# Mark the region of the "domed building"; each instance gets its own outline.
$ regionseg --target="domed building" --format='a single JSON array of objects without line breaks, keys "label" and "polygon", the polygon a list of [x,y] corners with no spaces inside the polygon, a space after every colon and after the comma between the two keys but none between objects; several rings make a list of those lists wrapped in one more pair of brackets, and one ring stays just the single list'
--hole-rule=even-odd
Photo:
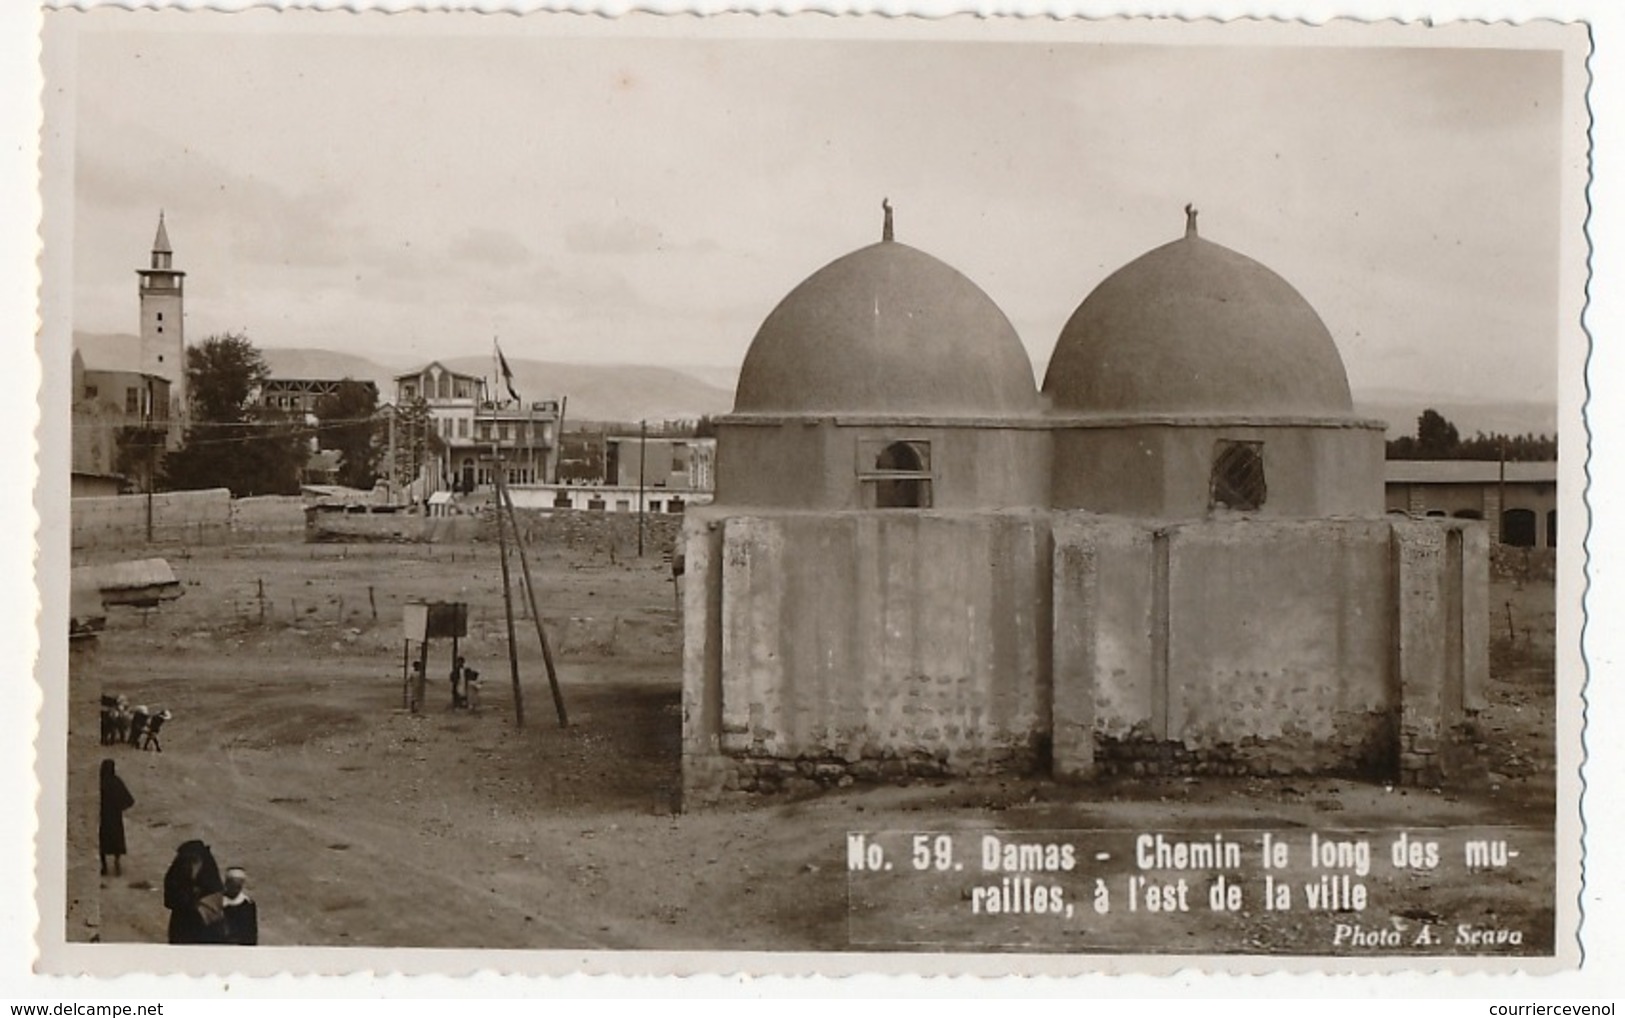
[{"label": "domed building", "polygon": [[690,802],[736,788],[768,790],[801,783],[1014,770],[1083,779],[1101,772],[1202,773],[1352,772],[1406,781],[1435,781],[1472,766],[1467,746],[1487,667],[1487,534],[1471,521],[1408,520],[1383,514],[1383,424],[1357,416],[1336,342],[1306,299],[1267,266],[1201,237],[1188,206],[1185,236],[1127,263],[1088,294],[1063,328],[1040,393],[1019,336],[990,297],[951,266],[895,240],[888,204],[882,241],[836,259],[795,287],[763,321],[742,366],[733,413],[718,420],[716,503],[690,510],[685,532],[684,788]]},{"label": "domed building", "polygon": [[1009,320],[982,290],[952,267],[891,237],[889,214],[882,241],[834,260],[793,289],[764,320],[743,362],[733,412],[718,423],[717,501],[727,504],[829,510],[872,508],[984,508],[1047,505],[1049,445],[1030,360]]}]

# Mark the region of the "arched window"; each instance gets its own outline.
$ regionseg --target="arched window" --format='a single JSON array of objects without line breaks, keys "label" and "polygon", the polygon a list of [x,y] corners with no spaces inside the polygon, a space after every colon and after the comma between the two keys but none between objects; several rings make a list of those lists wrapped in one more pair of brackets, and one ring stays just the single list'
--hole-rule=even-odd
[{"label": "arched window", "polygon": [[1534,547],[1536,543],[1536,515],[1532,510],[1517,508],[1506,510],[1503,514],[1501,540],[1503,544],[1521,547]]},{"label": "arched window", "polygon": [[1224,508],[1234,510],[1256,510],[1263,505],[1267,495],[1261,442],[1230,441],[1222,440],[1216,443],[1210,485],[1210,508]]},{"label": "arched window", "polygon": [[929,441],[893,441],[882,446],[877,442],[865,442],[860,445],[860,479],[866,489],[865,504],[873,508],[929,508],[932,504],[932,484]]},{"label": "arched window", "polygon": [[1547,536],[1546,542],[1548,547],[1553,548],[1557,547],[1558,523],[1558,513],[1556,509],[1548,510],[1546,522]]}]

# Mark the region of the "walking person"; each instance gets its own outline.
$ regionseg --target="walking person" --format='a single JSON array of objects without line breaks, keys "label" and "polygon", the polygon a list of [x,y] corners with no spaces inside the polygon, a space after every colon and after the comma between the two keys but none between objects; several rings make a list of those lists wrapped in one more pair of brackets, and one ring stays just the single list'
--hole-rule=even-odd
[{"label": "walking person", "polygon": [[108,875],[108,858],[112,856],[115,875],[122,875],[122,857],[127,851],[123,813],[134,805],[134,800],[126,785],[115,773],[115,765],[113,759],[103,759],[100,770],[100,804],[99,837],[100,871],[103,876]]},{"label": "walking person", "polygon": [[414,714],[421,713],[425,706],[426,694],[426,677],[424,664],[423,660],[414,660],[411,664],[411,677],[409,683],[409,710]]},{"label": "walking person", "polygon": [[225,942],[223,881],[217,864],[208,846],[200,840],[189,840],[180,845],[164,879],[164,905],[170,912],[167,941],[171,944],[217,944]]},{"label": "walking person", "polygon": [[257,904],[246,892],[246,871],[240,867],[233,866],[226,869],[223,882],[224,941],[229,944],[252,946],[258,944]]}]

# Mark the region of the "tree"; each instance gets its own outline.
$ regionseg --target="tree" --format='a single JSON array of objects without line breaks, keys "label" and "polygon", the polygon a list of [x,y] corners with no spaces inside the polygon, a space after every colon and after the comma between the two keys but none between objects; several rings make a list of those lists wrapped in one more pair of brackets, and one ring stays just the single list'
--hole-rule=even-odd
[{"label": "tree", "polygon": [[378,441],[380,422],[376,419],[377,393],[371,386],[347,378],[340,382],[335,392],[318,400],[313,411],[318,420],[318,442],[321,449],[339,451],[338,483],[351,487],[369,489],[375,483],[382,454]]},{"label": "tree", "polygon": [[258,350],[243,333],[228,333],[207,338],[201,344],[187,348],[187,379],[193,420],[206,423],[240,423],[249,420],[251,399],[269,377],[269,368]]},{"label": "tree", "polygon": [[1462,460],[1529,462],[1554,460],[1558,457],[1556,436],[1526,434],[1514,436],[1499,433],[1485,434],[1479,431],[1470,439],[1462,440],[1456,426],[1434,410],[1428,409],[1419,416],[1416,436],[1403,436],[1387,443],[1387,458],[1393,460]]},{"label": "tree", "polygon": [[254,406],[253,399],[270,374],[262,355],[243,333],[229,333],[210,337],[187,350],[187,374],[191,418],[181,446],[166,457],[163,469],[167,486],[180,489],[226,487],[237,497],[268,494],[298,494],[301,472],[309,456],[308,433],[301,420],[268,408]]},{"label": "tree", "polygon": [[1418,417],[1417,434],[1417,452],[1420,459],[1454,459],[1459,452],[1460,440],[1458,429],[1434,409],[1427,409]]}]

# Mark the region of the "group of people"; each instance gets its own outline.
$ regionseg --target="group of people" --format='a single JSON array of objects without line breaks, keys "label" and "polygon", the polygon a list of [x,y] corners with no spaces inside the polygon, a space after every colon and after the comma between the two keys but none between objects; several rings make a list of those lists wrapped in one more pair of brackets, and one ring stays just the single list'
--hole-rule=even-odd
[{"label": "group of people", "polygon": [[165,708],[152,709],[144,705],[129,706],[127,697],[121,695],[116,697],[102,695],[101,700],[101,742],[103,746],[123,743],[140,748],[162,752],[159,733],[164,723],[172,718],[172,713]]},{"label": "group of people", "polygon": [[[451,691],[451,708],[478,711],[480,703],[480,672],[466,665],[465,657],[457,656],[449,675]],[[424,661],[420,659],[411,662],[411,673],[408,681],[407,692],[408,706],[413,713],[419,713],[423,707],[426,682]]]},{"label": "group of people", "polygon": [[458,655],[455,659],[450,675],[452,702],[452,709],[478,710],[480,695],[480,672],[467,666],[464,658]]},{"label": "group of people", "polygon": [[164,905],[169,911],[168,940],[169,944],[207,944],[256,945],[258,941],[257,903],[246,893],[247,874],[242,867],[229,867],[222,873],[208,845],[195,838],[180,845],[164,879]]},{"label": "group of people", "polygon": [[[169,910],[168,942],[172,944],[218,944],[255,945],[259,942],[257,904],[247,893],[247,873],[243,868],[233,866],[221,871],[207,843],[193,839],[181,844],[164,878],[164,907]],[[99,847],[102,875],[108,875],[110,858],[114,875],[122,875],[122,858],[127,852],[123,814],[135,805],[134,797],[116,771],[114,760],[103,759],[100,772],[100,802]]]}]

